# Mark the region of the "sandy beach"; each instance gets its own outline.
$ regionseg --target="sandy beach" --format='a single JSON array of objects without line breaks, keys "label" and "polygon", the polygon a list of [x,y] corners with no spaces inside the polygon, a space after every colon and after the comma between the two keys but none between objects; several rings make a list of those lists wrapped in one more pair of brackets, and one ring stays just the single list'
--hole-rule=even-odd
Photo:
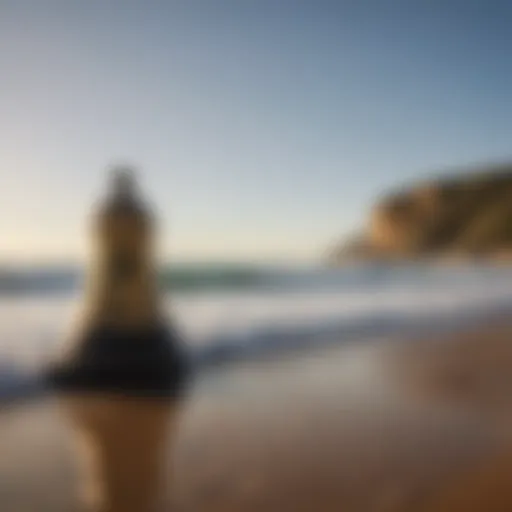
[{"label": "sandy beach", "polygon": [[[430,340],[382,340],[281,356],[270,360],[212,368],[200,375],[173,416],[172,437],[166,456],[166,503],[162,510],[205,512],[254,511],[458,511],[512,511],[510,483],[512,472],[512,409],[509,398],[512,387],[512,324],[502,321]],[[0,411],[0,508],[2,512],[79,510],[76,497],[79,481],[74,451],[71,446],[73,431],[65,420],[59,402],[51,397],[39,401],[6,407]]]}]

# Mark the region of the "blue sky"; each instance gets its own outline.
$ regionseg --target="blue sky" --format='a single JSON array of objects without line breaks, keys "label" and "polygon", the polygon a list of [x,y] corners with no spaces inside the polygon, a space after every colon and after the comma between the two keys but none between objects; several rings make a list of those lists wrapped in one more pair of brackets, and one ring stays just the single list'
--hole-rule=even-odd
[{"label": "blue sky", "polygon": [[101,193],[108,164],[125,160],[141,167],[143,187],[156,206],[163,225],[163,255],[179,260],[248,260],[285,259],[301,261],[319,258],[330,242],[362,226],[373,201],[385,190],[454,167],[512,159],[512,9],[500,1],[273,0],[118,0],[0,0],[0,261],[81,259],[87,251],[86,218],[91,202]]}]

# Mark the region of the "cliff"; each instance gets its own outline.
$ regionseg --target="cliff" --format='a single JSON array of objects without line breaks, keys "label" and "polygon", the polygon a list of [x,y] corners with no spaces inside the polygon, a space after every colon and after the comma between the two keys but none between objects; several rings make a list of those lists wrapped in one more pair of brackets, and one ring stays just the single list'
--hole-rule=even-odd
[{"label": "cliff", "polygon": [[503,258],[512,260],[512,164],[459,176],[439,179],[394,192],[378,202],[371,212],[365,232],[353,239],[336,247],[329,256],[331,261],[338,262],[353,258],[374,260],[451,257],[464,258]]}]

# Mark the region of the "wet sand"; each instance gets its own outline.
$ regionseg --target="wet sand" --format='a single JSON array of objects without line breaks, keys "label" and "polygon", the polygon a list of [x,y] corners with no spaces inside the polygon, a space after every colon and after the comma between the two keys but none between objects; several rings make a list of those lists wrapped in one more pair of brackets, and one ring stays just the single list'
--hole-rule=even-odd
[{"label": "wet sand", "polygon": [[[503,322],[440,338],[408,342],[399,340],[367,342],[363,344],[329,348],[262,361],[208,370],[198,379],[173,417],[173,436],[166,455],[168,469],[165,476],[166,504],[162,510],[201,512],[260,511],[420,511],[512,511],[512,360],[512,324]],[[0,508],[1,512],[79,510],[76,499],[80,478],[72,445],[73,430],[63,416],[60,403],[52,397],[38,403],[14,405],[0,411]]]}]

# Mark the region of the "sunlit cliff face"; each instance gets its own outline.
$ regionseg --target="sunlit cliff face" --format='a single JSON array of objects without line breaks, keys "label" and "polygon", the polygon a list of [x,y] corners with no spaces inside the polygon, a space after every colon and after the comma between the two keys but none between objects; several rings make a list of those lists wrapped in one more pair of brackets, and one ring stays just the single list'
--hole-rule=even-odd
[{"label": "sunlit cliff face", "polygon": [[370,233],[372,243],[380,250],[385,251],[406,251],[410,236],[413,228],[412,221],[412,208],[408,201],[398,200],[391,203],[381,205],[374,210],[371,220]]},{"label": "sunlit cliff face", "polygon": [[372,213],[370,228],[370,236],[373,243],[380,251],[405,254],[421,249],[423,241],[430,232],[440,212],[441,198],[439,192],[435,186],[427,185],[416,190],[409,195],[392,198],[377,206]]}]

